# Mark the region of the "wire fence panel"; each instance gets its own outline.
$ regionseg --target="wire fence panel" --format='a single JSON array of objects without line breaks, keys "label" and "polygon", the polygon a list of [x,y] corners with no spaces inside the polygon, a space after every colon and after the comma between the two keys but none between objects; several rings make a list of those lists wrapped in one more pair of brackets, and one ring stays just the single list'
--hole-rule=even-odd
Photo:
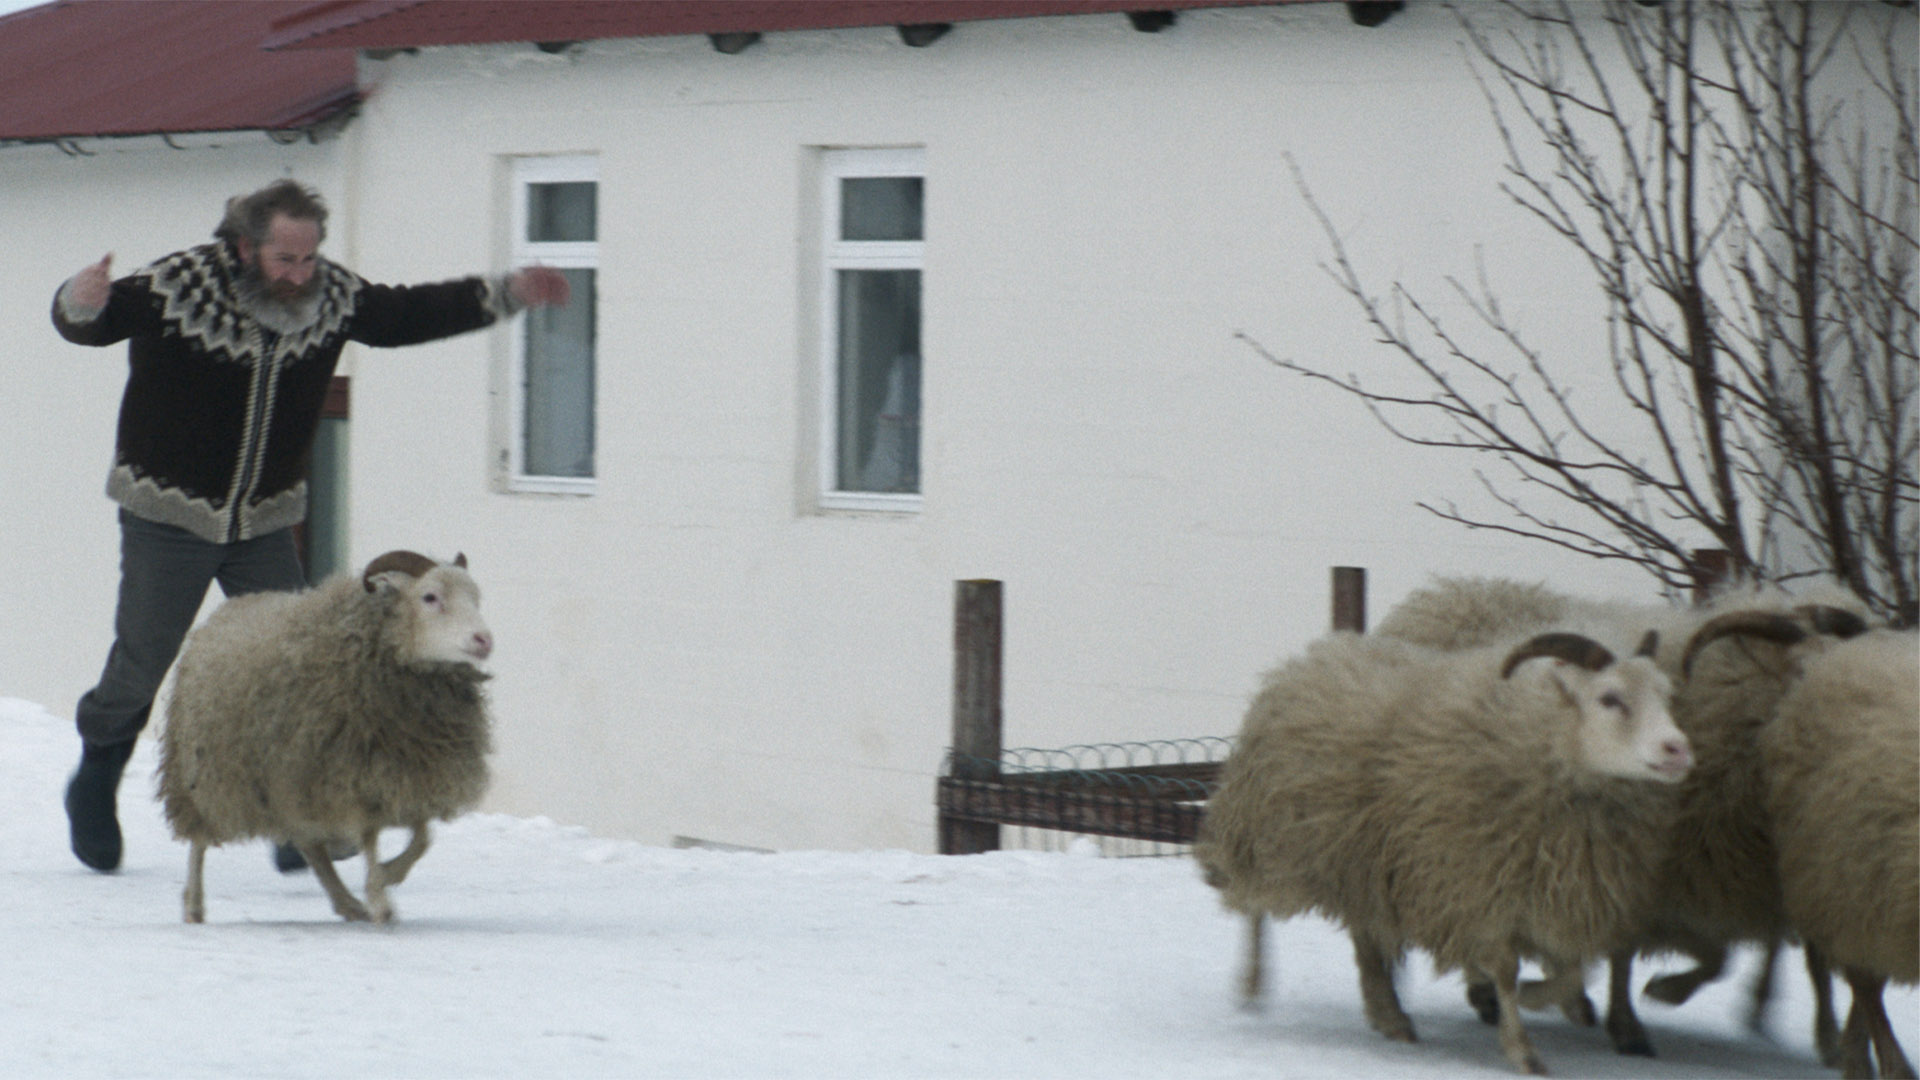
[{"label": "wire fence panel", "polygon": [[996,760],[949,752],[938,786],[937,799],[941,819],[1000,826],[1000,844],[1030,850],[1083,850],[1089,845],[1102,854],[1127,856],[1187,854],[1233,742],[1229,738],[1205,737],[1149,742],[1080,745],[1054,749],[1018,748],[1003,750]]}]

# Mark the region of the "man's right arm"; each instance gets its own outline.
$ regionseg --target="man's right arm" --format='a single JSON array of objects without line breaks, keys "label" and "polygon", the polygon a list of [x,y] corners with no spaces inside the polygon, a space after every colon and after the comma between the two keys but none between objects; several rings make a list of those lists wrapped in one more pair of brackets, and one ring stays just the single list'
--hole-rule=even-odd
[{"label": "man's right arm", "polygon": [[111,253],[82,270],[62,284],[54,299],[52,314],[53,323],[63,338],[76,344],[97,345],[111,344],[128,336],[126,330],[116,330],[113,320],[105,318],[112,296]]}]

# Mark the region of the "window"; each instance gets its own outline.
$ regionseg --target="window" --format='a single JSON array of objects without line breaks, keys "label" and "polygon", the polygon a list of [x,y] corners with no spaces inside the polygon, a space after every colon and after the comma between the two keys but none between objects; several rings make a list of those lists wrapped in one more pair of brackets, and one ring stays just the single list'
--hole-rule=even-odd
[{"label": "window", "polygon": [[821,506],[830,509],[917,510],[920,504],[921,392],[921,277],[923,261],[924,153],[918,149],[829,151],[824,155],[823,326]]},{"label": "window", "polygon": [[594,490],[597,230],[597,159],[590,157],[521,157],[513,162],[513,266],[541,264],[558,269],[569,281],[572,299],[565,308],[537,308],[522,314],[523,325],[514,339],[509,460],[511,489],[530,491],[589,493]]}]

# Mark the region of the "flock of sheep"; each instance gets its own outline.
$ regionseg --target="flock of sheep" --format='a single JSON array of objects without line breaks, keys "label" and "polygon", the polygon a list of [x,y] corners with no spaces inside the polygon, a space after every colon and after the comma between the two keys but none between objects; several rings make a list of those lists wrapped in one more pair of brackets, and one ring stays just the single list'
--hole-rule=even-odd
[{"label": "flock of sheep", "polygon": [[[1498,1029],[1503,1054],[1522,1073],[1545,1072],[1520,1021],[1521,1010],[1557,1006],[1579,1023],[1595,1023],[1584,975],[1602,957],[1612,965],[1606,1029],[1620,1053],[1653,1053],[1630,999],[1635,956],[1683,952],[1696,966],[1649,982],[1647,995],[1676,1005],[1720,972],[1730,945],[1802,942],[1816,992],[1816,1042],[1825,1061],[1856,1077],[1914,1077],[1881,1007],[1884,983],[1920,981],[1920,636],[1872,626],[1854,598],[1836,594],[1817,604],[1754,590],[1693,610],[1583,602],[1537,585],[1469,578],[1443,581],[1413,594],[1370,635],[1336,632],[1270,672],[1250,708],[1195,848],[1208,880],[1249,923],[1245,994],[1260,993],[1262,920],[1315,912],[1343,924],[1352,938],[1365,1017],[1385,1037],[1412,1042],[1416,1032],[1395,995],[1395,967],[1408,948],[1427,950],[1439,970],[1463,970],[1471,1004]],[[1832,1014],[1830,967],[1840,969],[1853,993],[1843,1032]],[[1543,978],[1521,982],[1525,961],[1537,963]],[[1755,1017],[1769,991],[1756,985]]]},{"label": "flock of sheep", "polygon": [[[1373,634],[1333,633],[1271,672],[1250,707],[1195,850],[1208,880],[1249,923],[1245,994],[1261,991],[1263,920],[1317,911],[1349,930],[1367,1022],[1390,1040],[1416,1039],[1395,991],[1396,966],[1408,948],[1427,950],[1439,970],[1463,970],[1471,1002],[1521,1072],[1545,1072],[1519,1018],[1523,1010],[1556,1006],[1580,1023],[1596,1022],[1584,983],[1590,963],[1611,964],[1605,1029],[1621,1053],[1653,1053],[1630,999],[1635,955],[1684,952],[1696,966],[1649,982],[1647,995],[1676,1005],[1721,971],[1730,945],[1803,943],[1816,998],[1816,1046],[1849,1077],[1914,1077],[1880,1005],[1884,983],[1920,981],[1920,642],[1914,632],[1873,627],[1851,596],[1809,603],[1772,592],[1744,592],[1697,610],[1597,604],[1514,581],[1443,580],[1408,597]],[[490,735],[481,668],[493,645],[464,556],[446,564],[400,550],[303,594],[258,594],[229,601],[188,638],[162,732],[158,787],[174,835],[190,843],[185,919],[203,921],[206,848],[265,836],[299,849],[343,919],[389,921],[389,894],[429,846],[429,822],[469,810],[485,792]],[[357,851],[366,859],[365,901],[348,892],[330,861]],[[1833,1017],[1830,968],[1838,967],[1853,993],[1844,1031]],[[406,848],[383,861],[378,835],[397,826],[412,830]],[[1520,980],[1530,960],[1543,978]]]}]

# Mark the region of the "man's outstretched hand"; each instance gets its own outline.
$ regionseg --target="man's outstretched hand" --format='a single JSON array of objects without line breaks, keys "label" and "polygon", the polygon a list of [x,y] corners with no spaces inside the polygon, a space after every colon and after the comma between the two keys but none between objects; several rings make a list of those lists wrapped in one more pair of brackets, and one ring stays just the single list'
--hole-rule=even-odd
[{"label": "man's outstretched hand", "polygon": [[565,276],[553,268],[542,266],[528,266],[515,271],[508,277],[508,289],[514,300],[523,307],[566,306],[570,299],[570,286]]},{"label": "man's outstretched hand", "polygon": [[74,307],[84,310],[97,310],[105,307],[110,296],[112,254],[108,253],[98,263],[92,264],[75,274],[68,282],[66,301]]}]

